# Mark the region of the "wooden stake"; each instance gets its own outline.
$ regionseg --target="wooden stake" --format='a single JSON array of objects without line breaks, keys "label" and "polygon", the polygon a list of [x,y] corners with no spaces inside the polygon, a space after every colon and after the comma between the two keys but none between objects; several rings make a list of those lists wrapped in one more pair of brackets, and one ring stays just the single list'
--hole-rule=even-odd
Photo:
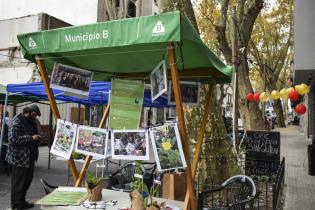
[{"label": "wooden stake", "polygon": [[[80,174],[77,180],[76,179],[75,187],[80,187],[83,179],[89,166],[93,156],[87,155],[89,156],[86,156],[84,163],[81,169]],[[105,125],[106,120],[108,116],[109,112],[110,105],[108,104],[103,114],[101,121],[99,125],[99,128],[103,128]]]},{"label": "wooden stake", "polygon": [[187,189],[191,203],[191,208],[192,210],[196,210],[196,205],[193,186],[194,182],[192,178],[191,164],[189,152],[189,148],[185,125],[183,107],[181,93],[180,88],[178,71],[175,58],[175,53],[173,43],[169,43],[168,46],[170,65],[172,78],[174,93],[176,104],[176,108],[178,119],[179,130],[183,147],[184,152],[187,165],[186,171]]},{"label": "wooden stake", "polygon": [[[43,81],[48,98],[52,112],[53,112],[55,119],[60,119],[60,113],[58,109],[54,95],[50,87],[50,83],[48,77],[45,65],[43,61],[40,57],[36,56],[36,62]],[[72,159],[72,155],[68,161],[68,163],[75,183],[78,177],[78,173],[73,158]]]},{"label": "wooden stake", "polygon": [[[205,133],[207,123],[208,123],[210,108],[211,103],[213,99],[212,96],[212,92],[214,87],[215,89],[215,84],[211,84],[209,88],[206,100],[205,108],[204,113],[199,132],[198,141],[194,155],[194,158],[192,164],[192,179],[195,179],[196,174],[198,165],[199,158],[202,151],[202,147]],[[184,205],[184,209],[189,209],[189,195],[187,191],[186,193]]]}]

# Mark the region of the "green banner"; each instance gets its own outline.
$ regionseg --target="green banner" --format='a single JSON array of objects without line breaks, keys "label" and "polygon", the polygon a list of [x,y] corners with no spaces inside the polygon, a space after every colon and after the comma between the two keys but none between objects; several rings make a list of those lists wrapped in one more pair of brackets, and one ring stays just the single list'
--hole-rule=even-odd
[{"label": "green banner", "polygon": [[110,112],[109,116],[110,122],[110,128],[116,130],[132,130],[139,129],[142,107],[144,92],[144,84],[142,81],[126,80],[116,79],[112,81],[112,87],[110,107]]}]

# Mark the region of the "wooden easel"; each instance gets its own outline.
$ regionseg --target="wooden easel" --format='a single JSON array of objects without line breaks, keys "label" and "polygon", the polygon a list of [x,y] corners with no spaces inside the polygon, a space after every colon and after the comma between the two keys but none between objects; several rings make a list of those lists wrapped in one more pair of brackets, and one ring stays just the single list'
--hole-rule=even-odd
[{"label": "wooden easel", "polygon": [[[196,202],[194,194],[194,180],[196,173],[199,159],[202,148],[203,140],[205,132],[205,128],[208,121],[209,110],[211,99],[212,88],[210,88],[208,93],[205,111],[201,125],[198,138],[198,142],[192,165],[190,160],[189,147],[185,124],[183,106],[181,92],[180,93],[179,74],[178,69],[176,63],[174,45],[173,43],[169,43],[168,46],[169,57],[171,73],[171,78],[173,83],[174,93],[176,105],[176,110],[178,118],[178,125],[184,152],[187,165],[186,172],[187,188],[185,201],[184,206],[184,210],[191,208],[192,210],[196,210]],[[36,60],[48,97],[55,119],[60,119],[60,114],[57,106],[56,101],[51,89],[47,74],[46,68],[42,59],[37,56]],[[79,175],[76,166],[72,157],[70,157],[69,163],[71,172],[73,176],[75,184],[75,187],[79,187],[84,177],[90,163],[92,159],[92,156],[86,156],[83,166]],[[100,128],[104,127],[107,116],[108,118],[109,108],[109,104],[104,113],[101,121],[99,127]]]}]

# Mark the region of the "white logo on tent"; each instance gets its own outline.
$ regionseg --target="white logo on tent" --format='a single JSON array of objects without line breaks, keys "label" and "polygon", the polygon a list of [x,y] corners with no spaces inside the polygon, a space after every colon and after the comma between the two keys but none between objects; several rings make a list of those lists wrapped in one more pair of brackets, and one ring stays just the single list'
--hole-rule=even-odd
[{"label": "white logo on tent", "polygon": [[163,34],[164,32],[165,34],[165,29],[161,21],[158,21],[154,28],[153,28],[152,32],[152,36],[158,36]]},{"label": "white logo on tent", "polygon": [[36,49],[37,48],[37,44],[36,43],[31,36],[30,38],[29,36],[29,48],[32,49]]}]

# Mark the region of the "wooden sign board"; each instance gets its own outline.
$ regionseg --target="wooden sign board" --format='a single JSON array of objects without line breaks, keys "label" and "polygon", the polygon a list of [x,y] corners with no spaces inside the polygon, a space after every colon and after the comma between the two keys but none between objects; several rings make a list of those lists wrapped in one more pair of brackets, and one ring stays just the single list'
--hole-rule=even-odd
[{"label": "wooden sign board", "polygon": [[280,132],[256,131],[247,131],[246,139],[245,140],[246,150],[245,169],[245,173],[249,175],[270,175],[276,173],[280,164]]}]

